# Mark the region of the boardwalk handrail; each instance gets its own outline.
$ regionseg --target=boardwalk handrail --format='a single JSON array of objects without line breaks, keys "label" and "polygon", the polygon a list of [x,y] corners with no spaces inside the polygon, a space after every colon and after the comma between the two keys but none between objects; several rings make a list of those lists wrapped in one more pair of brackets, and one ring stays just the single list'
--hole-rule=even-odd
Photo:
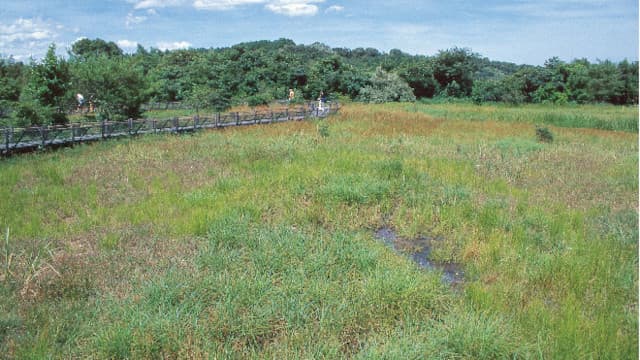
[{"label": "boardwalk handrail", "polygon": [[18,128],[8,127],[0,128],[0,154],[6,156],[19,152],[26,152],[51,147],[66,146],[111,138],[156,133],[175,133],[214,128],[271,123],[314,118],[322,118],[335,113],[339,110],[339,104],[335,102],[327,102],[321,107],[312,102],[304,107],[262,110],[263,111],[217,113],[209,115],[186,117],[176,117],[169,119],[129,119],[125,121],[106,121],[87,123],[73,123],[66,125],[59,125]]}]

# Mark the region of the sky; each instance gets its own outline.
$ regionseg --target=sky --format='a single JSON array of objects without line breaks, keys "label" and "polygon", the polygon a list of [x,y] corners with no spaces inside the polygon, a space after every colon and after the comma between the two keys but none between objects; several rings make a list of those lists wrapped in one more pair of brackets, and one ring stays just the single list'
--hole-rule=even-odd
[{"label": "sky", "polygon": [[82,38],[99,39],[116,42],[125,52],[135,52],[138,43],[147,49],[214,48],[227,47],[241,42],[287,38],[301,44],[323,43],[331,47],[362,48],[370,47],[386,52],[397,48],[407,53],[432,56],[443,50],[455,47],[467,48],[492,60],[513,62],[519,64],[543,65],[546,59],[556,56],[565,61],[584,58],[593,62],[604,61],[638,60],[638,0],[425,0],[421,1],[399,0],[145,0],[3,0],[0,10],[0,56],[25,61],[42,58],[51,43],[55,43],[60,55],[65,55],[74,42]]}]

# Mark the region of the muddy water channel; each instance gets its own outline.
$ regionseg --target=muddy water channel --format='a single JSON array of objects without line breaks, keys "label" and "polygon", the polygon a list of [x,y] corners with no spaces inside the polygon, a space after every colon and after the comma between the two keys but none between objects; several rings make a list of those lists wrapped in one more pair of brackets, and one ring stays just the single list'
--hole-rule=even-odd
[{"label": "muddy water channel", "polygon": [[409,257],[420,267],[429,271],[438,271],[442,272],[442,280],[452,286],[456,287],[460,285],[464,282],[464,273],[460,264],[456,263],[443,263],[434,261],[430,259],[431,250],[434,242],[442,241],[442,238],[421,236],[414,239],[406,239],[398,236],[392,228],[384,227],[375,232],[375,237],[381,241],[398,253]]}]

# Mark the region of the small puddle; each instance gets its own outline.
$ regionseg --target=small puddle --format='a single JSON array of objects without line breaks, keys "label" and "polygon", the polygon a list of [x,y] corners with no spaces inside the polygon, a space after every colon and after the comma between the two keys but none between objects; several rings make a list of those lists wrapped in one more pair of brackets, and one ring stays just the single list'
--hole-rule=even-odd
[{"label": "small puddle", "polygon": [[442,237],[426,237],[422,236],[415,239],[405,239],[397,236],[394,230],[387,227],[383,227],[375,232],[375,237],[379,240],[381,240],[399,254],[407,255],[417,264],[424,269],[434,271],[441,271],[443,275],[442,277],[443,281],[453,286],[456,286],[464,282],[464,273],[460,264],[447,262],[447,263],[436,262],[430,259],[430,255],[433,241],[442,241]]}]

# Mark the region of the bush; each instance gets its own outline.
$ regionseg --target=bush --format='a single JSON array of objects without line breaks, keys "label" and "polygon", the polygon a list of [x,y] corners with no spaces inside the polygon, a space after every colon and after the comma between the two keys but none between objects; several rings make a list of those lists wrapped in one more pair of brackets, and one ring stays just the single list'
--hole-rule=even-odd
[{"label": "bush", "polygon": [[416,100],[415,96],[411,87],[396,74],[387,72],[379,67],[370,81],[370,85],[363,87],[360,91],[359,101],[375,103],[396,102],[412,102]]},{"label": "bush", "polygon": [[247,98],[247,102],[248,106],[253,107],[267,105],[272,101],[272,99],[269,95],[265,94],[257,94],[251,96]]},{"label": "bush", "polygon": [[38,126],[44,124],[44,118],[40,107],[34,102],[20,102],[16,109],[15,116],[15,126],[20,127]]},{"label": "bush", "polygon": [[549,143],[553,142],[553,136],[552,132],[548,129],[549,128],[536,126],[536,136],[538,141],[540,142],[544,142]]},{"label": "bush", "polygon": [[15,108],[15,104],[13,101],[5,100],[0,100],[0,119],[7,118],[10,116],[13,111],[14,106]]},{"label": "bush", "polygon": [[57,125],[63,125],[68,123],[69,121],[66,115],[66,114],[59,112],[54,112],[53,114],[52,112],[51,118],[52,124]]}]

